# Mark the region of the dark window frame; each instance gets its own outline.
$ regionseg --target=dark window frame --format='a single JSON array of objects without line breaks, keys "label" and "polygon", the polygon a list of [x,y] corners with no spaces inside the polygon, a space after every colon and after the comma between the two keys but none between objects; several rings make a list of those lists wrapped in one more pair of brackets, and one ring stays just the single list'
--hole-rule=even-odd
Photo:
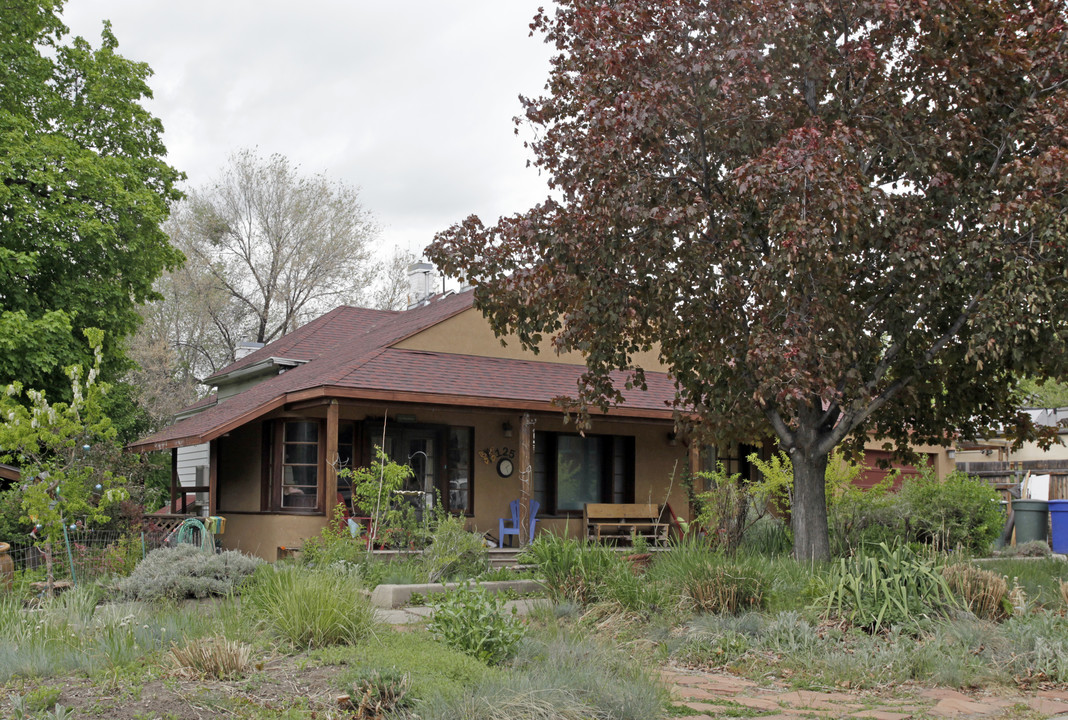
[{"label": "dark window frame", "polygon": [[[555,517],[574,517],[582,515],[582,509],[558,509],[558,488],[559,438],[563,436],[572,437],[601,438],[607,441],[602,450],[599,484],[599,499],[591,502],[621,503],[633,503],[635,495],[636,465],[635,437],[628,435],[600,434],[585,434],[550,431],[536,431],[535,436],[534,473],[544,473],[544,487],[540,493],[536,491],[534,497],[542,503],[538,516]],[[624,463],[622,497],[618,497],[615,485],[615,450],[618,443],[623,443]]]},{"label": "dark window frame", "polygon": [[[325,453],[326,439],[325,422],[318,418],[279,418],[264,424],[264,443],[263,493],[261,499],[261,510],[269,513],[300,515],[322,515],[325,511]],[[282,503],[283,493],[285,434],[286,425],[293,423],[311,423],[317,425],[316,460],[316,504],[310,507],[287,507]]]}]

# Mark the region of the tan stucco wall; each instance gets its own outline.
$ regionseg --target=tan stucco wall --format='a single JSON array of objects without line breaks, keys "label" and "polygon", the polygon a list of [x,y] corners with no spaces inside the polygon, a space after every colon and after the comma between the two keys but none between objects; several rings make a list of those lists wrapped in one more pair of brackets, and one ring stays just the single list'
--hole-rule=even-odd
[{"label": "tan stucco wall", "polygon": [[[682,483],[682,474],[688,468],[687,449],[681,445],[673,446],[668,445],[667,434],[673,428],[670,423],[640,423],[594,419],[589,433],[629,436],[635,437],[635,502],[661,503],[669,502],[679,518],[688,518],[688,505]],[[487,465],[478,460],[476,464],[476,495],[474,523],[479,530],[498,534],[498,519],[509,517],[509,502],[520,497],[519,467],[511,478],[499,478],[494,465]],[[476,452],[492,445],[493,438],[517,451],[520,415],[500,415],[495,427],[487,428],[489,444],[483,444],[476,428]],[[577,537],[582,535],[581,517],[557,517],[543,516],[539,519],[537,532],[550,532]],[[574,425],[564,423],[561,416],[535,415],[535,431],[575,432]],[[516,435],[509,441],[499,435],[501,422],[507,418],[516,429]]]},{"label": "tan stucco wall", "polygon": [[[537,355],[523,350],[516,336],[505,336],[507,345],[502,347],[500,338],[495,337],[487,321],[478,310],[471,308],[394,345],[394,347],[435,352],[464,354],[489,357],[495,357],[578,365],[585,365],[585,360],[580,353],[559,354],[553,349],[549,338],[543,339]],[[635,365],[650,371],[667,371],[660,363],[658,351],[636,354],[633,359]]]},{"label": "tan stucco wall", "polygon": [[220,514],[237,511],[251,512],[260,511],[261,491],[262,425],[257,422],[241,427],[217,441],[218,468],[217,473],[217,508]]},{"label": "tan stucco wall", "polygon": [[238,550],[271,561],[277,560],[279,547],[300,548],[306,538],[313,537],[319,534],[326,521],[324,516],[305,516],[266,514],[244,514],[232,513],[223,515],[227,518],[225,533],[216,537],[224,549]]}]

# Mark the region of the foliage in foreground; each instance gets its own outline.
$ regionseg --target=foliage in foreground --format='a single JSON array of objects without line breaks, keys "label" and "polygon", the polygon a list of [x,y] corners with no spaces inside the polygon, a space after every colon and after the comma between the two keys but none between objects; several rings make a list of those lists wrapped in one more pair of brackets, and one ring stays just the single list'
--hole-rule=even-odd
[{"label": "foliage in foreground", "polygon": [[117,587],[120,597],[131,600],[155,601],[226,596],[237,590],[241,582],[263,564],[262,560],[234,551],[226,551],[219,553],[206,552],[197,547],[186,544],[180,544],[172,548],[160,548],[148,554],[130,576],[119,581]]},{"label": "foliage in foreground", "polygon": [[697,616],[668,642],[671,659],[688,667],[723,668],[756,678],[781,677],[802,686],[863,688],[884,687],[911,681],[942,686],[965,688],[1065,681],[1068,677],[1068,619],[1051,613],[1018,616],[998,625],[964,615],[954,619],[923,622],[916,629],[892,628],[877,634],[838,625],[819,624],[802,612],[790,611],[775,615]]},{"label": "foliage in foreground", "polygon": [[660,716],[666,697],[664,690],[641,663],[619,649],[581,637],[556,632],[527,638],[520,647],[508,673],[491,674],[453,699],[440,699],[419,706],[419,716],[425,720],[443,720],[462,717],[469,720],[584,720],[591,718],[610,720],[643,720]]},{"label": "foliage in foreground", "polygon": [[238,614],[232,606],[223,603],[214,614],[203,613],[199,608],[182,608],[169,605],[129,604],[98,605],[101,595],[99,587],[81,586],[45,603],[38,610],[30,611],[9,597],[0,597],[0,683],[17,676],[40,678],[59,676],[74,672],[93,674],[104,669],[129,666],[169,647],[174,643],[184,643],[213,631],[235,633],[237,629],[226,624]]},{"label": "foliage in foreground", "polygon": [[295,566],[278,567],[266,565],[257,570],[243,596],[247,609],[269,633],[290,643],[297,648],[314,648],[337,644],[351,644],[373,633],[377,622],[374,609],[358,587],[343,575],[327,572],[314,572]]},{"label": "foliage in foreground", "polygon": [[916,626],[920,619],[940,614],[957,603],[936,560],[919,557],[905,546],[891,549],[883,543],[872,552],[862,553],[850,558],[844,558],[833,564],[826,582],[827,590],[820,603],[828,615],[848,620],[851,625],[874,633],[884,628],[899,625]]},{"label": "foliage in foreground", "polygon": [[505,611],[505,602],[501,597],[482,588],[465,584],[446,593],[433,605],[434,612],[428,625],[430,633],[445,644],[490,665],[497,664],[509,658],[525,634],[524,626],[518,618],[514,606],[510,614]]}]

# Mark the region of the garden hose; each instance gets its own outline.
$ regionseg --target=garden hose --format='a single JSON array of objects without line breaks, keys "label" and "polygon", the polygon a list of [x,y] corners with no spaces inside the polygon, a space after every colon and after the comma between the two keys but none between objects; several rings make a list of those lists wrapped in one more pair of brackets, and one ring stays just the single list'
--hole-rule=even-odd
[{"label": "garden hose", "polygon": [[207,552],[215,552],[215,547],[214,540],[212,535],[201,521],[195,518],[187,518],[179,527],[175,539],[176,544],[180,544],[185,543],[195,545],[199,545],[201,549]]}]

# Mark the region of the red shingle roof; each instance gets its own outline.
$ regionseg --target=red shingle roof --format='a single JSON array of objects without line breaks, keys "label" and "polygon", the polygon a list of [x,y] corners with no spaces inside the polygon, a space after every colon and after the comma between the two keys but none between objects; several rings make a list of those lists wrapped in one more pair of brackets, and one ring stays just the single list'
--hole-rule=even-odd
[{"label": "red shingle roof", "polygon": [[[550,410],[553,397],[575,395],[584,366],[390,348],[395,343],[472,307],[472,291],[448,296],[406,312],[390,312],[341,307],[224,369],[228,373],[272,356],[308,360],[305,364],[291,368],[132,445],[128,448],[141,451],[196,444],[210,440],[291,401],[320,397],[346,397],[479,407],[507,407]],[[626,401],[614,414],[647,417],[670,417],[674,388],[671,379],[664,373],[647,373],[649,392],[634,391],[626,394]]]}]

